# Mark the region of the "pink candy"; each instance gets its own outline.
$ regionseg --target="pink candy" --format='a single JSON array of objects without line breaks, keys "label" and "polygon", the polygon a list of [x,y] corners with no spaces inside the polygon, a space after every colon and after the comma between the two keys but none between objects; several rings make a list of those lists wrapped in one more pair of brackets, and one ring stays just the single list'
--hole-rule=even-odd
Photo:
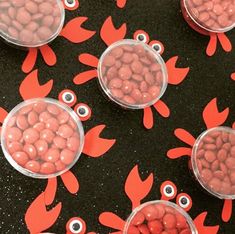
[{"label": "pink candy", "polygon": [[25,46],[30,46],[34,47],[40,45],[45,44],[52,39],[58,35],[64,16],[63,7],[61,3],[56,0],[44,1],[24,0],[19,0],[15,1],[11,0],[0,0],[0,31],[2,30],[4,34],[3,37],[14,44]]},{"label": "pink candy", "polygon": [[47,99],[39,99],[37,100],[32,100],[32,102],[28,101],[22,104],[20,108],[12,111],[9,115],[8,122],[5,122],[3,128],[3,136],[6,143],[3,147],[8,155],[19,165],[32,173],[37,173],[37,175],[45,175],[57,174],[69,168],[77,158],[81,150],[80,147],[80,131],[77,124],[68,111],[61,107],[65,104],[48,102]]},{"label": "pink candy", "polygon": [[229,198],[229,196],[234,196],[235,192],[235,133],[232,129],[223,127],[219,127],[208,131],[201,137],[197,140],[196,145],[194,149],[193,160],[194,172],[199,180],[208,191],[213,194],[219,194],[219,196],[225,198]]},{"label": "pink candy", "polygon": [[152,104],[160,98],[166,86],[165,73],[164,68],[163,68],[158,54],[150,49],[149,46],[141,42],[128,40],[123,40],[111,46],[104,54],[101,61],[99,78],[103,88],[107,95],[112,97],[117,103],[125,107],[136,108],[143,108]]},{"label": "pink candy", "polygon": [[[197,27],[194,22],[190,19],[190,17],[197,22],[200,26],[201,27],[207,30],[212,31],[219,32],[224,31],[235,25],[235,4],[234,0],[182,0],[183,13],[187,21],[193,28],[197,28]],[[185,10],[186,8],[188,12]],[[189,16],[188,14],[189,11]]]}]

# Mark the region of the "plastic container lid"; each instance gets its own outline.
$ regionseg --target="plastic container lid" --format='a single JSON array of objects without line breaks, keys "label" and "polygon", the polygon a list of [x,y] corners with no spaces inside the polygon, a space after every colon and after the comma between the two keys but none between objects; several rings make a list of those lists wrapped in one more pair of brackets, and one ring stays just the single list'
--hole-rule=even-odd
[{"label": "plastic container lid", "polygon": [[158,101],[165,92],[167,85],[167,72],[165,64],[161,56],[152,48],[145,43],[134,40],[125,39],[117,42],[108,47],[101,57],[98,66],[98,75],[100,84],[103,90],[110,99],[124,108],[137,109],[142,109],[152,105]]},{"label": "plastic container lid", "polygon": [[38,47],[48,43],[55,39],[58,35],[63,27],[65,15],[65,11],[61,0],[50,0],[46,1],[40,0],[35,1],[31,0],[2,0],[0,3],[0,36],[7,42],[14,45],[22,47]]},{"label": "plastic container lid", "polygon": [[220,33],[228,31],[234,28],[235,26],[235,2],[232,0],[225,0],[227,1],[221,0],[216,1],[212,0],[182,0],[187,12],[187,13],[194,22],[195,23],[199,26],[207,31],[218,33]]},{"label": "plastic container lid", "polygon": [[51,178],[62,174],[70,169],[80,157],[83,148],[84,140],[84,133],[82,125],[79,118],[73,110],[64,104],[56,100],[48,98],[41,99],[33,99],[25,101],[19,104],[14,108],[10,112],[3,123],[1,137],[1,144],[5,157],[14,168],[23,174],[35,178]]},{"label": "plastic container lid", "polygon": [[168,230],[173,230],[175,234],[185,233],[190,234],[199,234],[190,216],[180,207],[174,203],[162,200],[157,200],[155,201],[151,201],[143,204],[136,208],[132,213],[127,220],[124,230],[124,234],[141,233],[162,233]]},{"label": "plastic container lid", "polygon": [[193,171],[197,179],[203,188],[213,195],[221,199],[235,199],[235,130],[227,127],[215,127],[217,128],[210,129],[202,133],[197,139],[193,148],[192,163]]}]

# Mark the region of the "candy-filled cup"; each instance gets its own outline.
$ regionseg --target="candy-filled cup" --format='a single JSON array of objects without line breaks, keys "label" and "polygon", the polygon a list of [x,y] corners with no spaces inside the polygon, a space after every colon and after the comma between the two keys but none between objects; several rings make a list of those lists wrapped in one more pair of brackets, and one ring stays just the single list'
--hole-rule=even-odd
[{"label": "candy-filled cup", "polygon": [[1,135],[1,144],[5,157],[14,168],[23,174],[35,178],[41,178],[43,179],[55,177],[64,173],[72,167],[80,157],[83,148],[84,140],[84,133],[82,125],[78,117],[74,111],[64,104],[56,100],[48,98],[38,98],[25,101],[17,105],[8,115],[3,123]]},{"label": "candy-filled cup", "polygon": [[164,93],[167,87],[167,70],[164,62],[160,55],[153,48],[142,42],[126,39],[117,42],[108,47],[106,51],[102,55],[99,61],[98,68],[98,76],[100,85],[107,96],[113,101],[124,108],[135,109],[142,109],[152,105],[158,101]]},{"label": "candy-filled cup", "polygon": [[190,216],[180,207],[174,203],[162,200],[157,200],[155,201],[151,201],[143,204],[136,208],[132,213],[127,220],[124,230],[124,234],[131,234],[136,233],[134,234],[149,233],[168,233],[168,231],[172,231],[169,233],[180,234],[199,234]]},{"label": "candy-filled cup", "polygon": [[210,0],[181,0],[181,6],[183,15],[188,24],[195,30],[203,34],[208,34],[211,32],[218,33],[222,33],[230,30],[235,27],[235,4],[234,0],[216,0],[218,1]]},{"label": "candy-filled cup", "polygon": [[49,0],[45,1],[41,0],[40,1],[28,0],[2,0],[0,3],[0,35],[7,43],[23,48],[27,48],[38,47],[46,44],[50,42],[56,38],[59,34],[63,26],[64,22],[65,15],[65,11],[61,0]]},{"label": "candy-filled cup", "polygon": [[235,199],[235,130],[227,127],[217,127],[208,130],[202,133],[198,138],[195,143],[193,148],[192,159],[192,166],[194,174],[196,178],[203,188],[211,194],[221,199]]}]

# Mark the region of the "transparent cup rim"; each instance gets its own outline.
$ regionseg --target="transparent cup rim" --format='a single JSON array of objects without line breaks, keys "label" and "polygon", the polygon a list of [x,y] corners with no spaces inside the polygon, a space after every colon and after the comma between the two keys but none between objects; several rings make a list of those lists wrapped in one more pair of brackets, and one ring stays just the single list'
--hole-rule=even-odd
[{"label": "transparent cup rim", "polygon": [[198,234],[198,232],[194,223],[192,219],[189,214],[185,211],[179,206],[172,202],[167,201],[163,200],[155,200],[147,202],[146,202],[135,208],[130,215],[127,220],[124,229],[124,234],[128,234],[128,232],[127,232],[130,225],[130,223],[134,216],[145,207],[149,205],[160,204],[161,204],[172,207],[173,208],[182,215],[186,218],[188,225],[189,223],[190,230],[192,233],[193,234]]},{"label": "transparent cup rim", "polygon": [[60,24],[55,32],[54,32],[52,36],[46,40],[40,41],[39,43],[35,44],[33,44],[21,42],[18,40],[16,40],[10,36],[2,30],[0,30],[0,35],[6,42],[7,43],[20,47],[27,48],[36,48],[50,43],[51,42],[58,36],[62,29],[64,24],[65,18],[65,10],[63,6],[63,4],[61,0],[54,0],[58,2],[57,3],[60,9],[61,15],[61,19]]},{"label": "transparent cup rim", "polygon": [[200,174],[196,161],[196,155],[198,148],[199,144],[204,137],[209,133],[213,131],[225,131],[230,133],[233,132],[234,132],[235,135],[235,130],[229,127],[223,126],[219,126],[221,127],[217,127],[211,128],[202,132],[196,140],[193,147],[192,152],[192,164],[193,172],[197,180],[200,184],[207,192],[216,197],[220,199],[230,199],[234,200],[235,198],[235,194],[233,195],[228,195],[219,193],[212,190],[207,186],[205,185],[201,179]]},{"label": "transparent cup rim", "polygon": [[[1,146],[5,157],[11,165],[12,166],[19,172],[29,177],[40,179],[47,179],[56,177],[63,174],[72,168],[81,156],[84,145],[84,132],[82,124],[78,116],[77,115],[70,107],[55,99],[49,98],[34,98],[22,102],[15,106],[9,113],[5,119],[2,126],[1,137]],[[26,169],[18,164],[16,162],[11,156],[9,152],[7,151],[6,146],[6,142],[5,137],[6,129],[9,119],[14,115],[23,107],[34,103],[40,101],[56,105],[58,106],[67,112],[72,117],[76,124],[79,131],[80,143],[79,149],[75,157],[74,161],[63,170],[58,172],[47,175],[45,174],[35,173],[31,171]]]},{"label": "transparent cup rim", "polygon": [[227,32],[231,30],[235,27],[235,22],[230,26],[219,29],[212,29],[208,27],[208,28],[203,25],[198,21],[195,18],[191,13],[189,9],[188,8],[188,3],[187,5],[188,0],[183,0],[186,11],[189,16],[190,16],[191,20],[201,28],[209,32],[216,33],[223,33]]},{"label": "transparent cup rim", "polygon": [[[166,65],[163,59],[159,53],[157,52],[151,47],[145,43],[137,40],[129,39],[123,39],[112,44],[104,51],[99,60],[98,67],[98,77],[99,83],[102,89],[109,98],[114,102],[120,106],[124,107],[124,108],[136,110],[137,109],[143,109],[147,107],[151,106],[160,100],[160,99],[166,91],[168,83],[168,77]],[[120,45],[142,45],[149,51],[154,55],[161,67],[161,70],[163,74],[163,79],[164,79],[160,94],[154,99],[150,102],[145,104],[139,104],[133,105],[122,102],[117,99],[112,95],[110,91],[104,83],[103,81],[102,66],[102,65],[104,58],[111,50]]]}]

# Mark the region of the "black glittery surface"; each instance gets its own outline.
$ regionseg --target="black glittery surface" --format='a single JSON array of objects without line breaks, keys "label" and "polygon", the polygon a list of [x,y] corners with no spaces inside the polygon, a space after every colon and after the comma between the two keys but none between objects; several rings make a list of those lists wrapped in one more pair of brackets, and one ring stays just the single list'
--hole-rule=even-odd
[{"label": "black glittery surface", "polygon": [[[80,189],[78,195],[72,195],[63,187],[60,178],[58,184],[57,201],[62,201],[63,207],[61,215],[54,226],[48,231],[61,234],[65,232],[65,224],[71,217],[78,216],[83,218],[86,222],[88,231],[94,231],[103,234],[112,231],[99,224],[98,219],[99,214],[104,211],[112,211],[125,219],[131,211],[131,204],[124,192],[124,182],[131,169],[137,164],[144,179],[149,173],[154,172],[154,186],[145,201],[160,198],[160,185],[164,180],[169,179],[176,183],[179,191],[184,191],[192,196],[193,204],[190,214],[193,217],[206,210],[208,214],[206,224],[211,225],[221,224],[219,233],[231,234],[235,233],[235,201],[233,205],[233,214],[230,223],[223,223],[221,219],[221,213],[223,202],[208,195],[199,188],[188,172],[187,159],[170,160],[165,156],[168,149],[182,145],[173,134],[175,128],[180,127],[188,129],[196,138],[205,128],[202,118],[202,111],[206,104],[216,96],[218,100],[218,104],[221,110],[230,106],[230,114],[226,123],[229,127],[235,120],[235,82],[230,79],[231,73],[235,71],[235,50],[227,54],[219,47],[216,53],[211,59],[204,54],[209,38],[198,34],[189,28],[182,18],[179,0],[128,0],[126,8],[121,10],[116,7],[114,0],[80,0],[80,6],[78,11],[72,12],[66,11],[66,21],[76,16],[87,16],[89,19],[85,26],[90,29],[99,31],[104,21],[111,14],[117,27],[126,21],[128,29],[127,37],[132,38],[133,33],[139,29],[143,29],[149,33],[151,39],[159,40],[165,45],[164,60],[176,55],[180,55],[179,66],[190,66],[190,72],[186,80],[180,86],[169,86],[162,99],[167,103],[171,110],[171,116],[167,119],[162,118],[159,114],[154,113],[154,128],[148,131],[142,126],[142,111],[127,111],[121,109],[107,100],[99,90],[98,83],[94,80],[82,86],[75,86],[72,81],[73,76],[88,68],[78,62],[77,57],[80,53],[88,52],[99,57],[106,47],[99,37],[98,33],[90,40],[82,44],[73,44],[62,38],[55,39],[51,46],[59,58],[55,67],[47,67],[39,56],[36,67],[39,68],[39,79],[41,83],[54,78],[54,87],[49,96],[55,98],[62,89],[69,88],[75,91],[78,97],[78,101],[86,103],[92,108],[93,114],[92,119],[84,124],[85,131],[101,123],[108,125],[102,135],[104,137],[117,139],[117,142],[111,150],[101,158],[93,159],[83,155],[79,161],[72,170],[80,182]],[[29,205],[34,199],[46,186],[46,181],[27,178],[13,169],[5,159],[1,151],[0,160],[0,234],[17,233],[23,234],[28,233],[24,221],[24,215]],[[19,85],[25,76],[21,70],[21,65],[26,55],[25,51],[16,50],[1,42],[0,47],[0,105],[9,111],[18,103],[22,101],[18,91]],[[235,47],[235,30],[226,33]]]}]

